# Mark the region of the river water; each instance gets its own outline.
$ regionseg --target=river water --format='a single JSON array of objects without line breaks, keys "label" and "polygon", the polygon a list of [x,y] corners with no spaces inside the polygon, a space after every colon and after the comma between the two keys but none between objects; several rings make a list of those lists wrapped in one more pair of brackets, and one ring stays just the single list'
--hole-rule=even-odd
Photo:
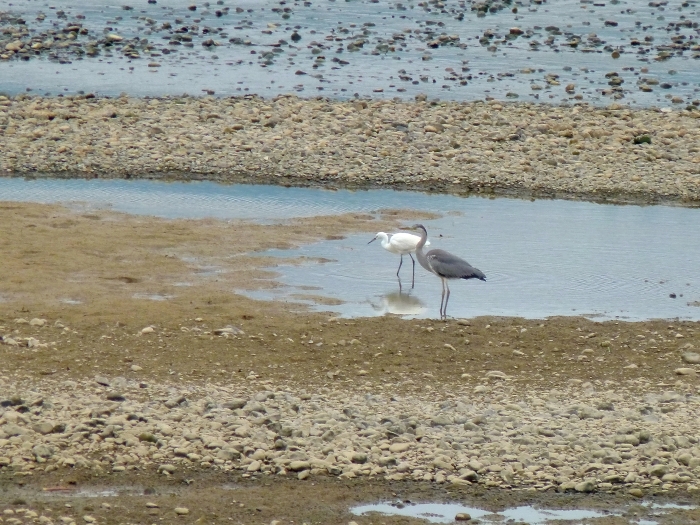
[{"label": "river water", "polygon": [[[220,96],[254,93],[268,97],[282,93],[339,98],[363,97],[411,99],[421,92],[432,98],[463,100],[504,99],[560,103],[583,101],[605,106],[619,96],[623,102],[645,106],[672,106],[682,107],[700,98],[699,4],[697,0],[670,3],[623,0],[580,0],[483,2],[447,0],[432,2],[382,0],[312,1],[229,0],[200,3],[189,0],[133,3],[121,0],[16,0],[0,5],[0,27],[28,28],[43,41],[54,38],[49,31],[65,34],[68,27],[79,23],[88,33],[52,46],[50,51],[33,50],[13,59],[0,60],[0,92],[56,95],[92,92],[101,95],[129,94],[154,96],[213,93]],[[107,34],[125,39],[117,45],[102,45]],[[611,72],[621,80],[616,89],[611,86]],[[128,42],[139,54],[122,51]],[[96,56],[89,55],[90,42],[95,42]],[[479,4],[488,5],[491,9],[479,11]]]},{"label": "river water", "polygon": [[[1,178],[0,201],[64,202],[81,209],[96,207],[169,218],[197,218],[240,219],[268,222],[351,212],[377,213],[380,209],[404,209],[440,213],[442,218],[423,222],[430,234],[431,248],[442,248],[462,257],[485,273],[488,281],[452,281],[449,314],[455,317],[494,315],[540,318],[558,315],[585,315],[595,319],[641,320],[655,318],[700,320],[700,283],[697,270],[700,254],[699,209],[664,206],[608,205],[574,201],[471,198],[387,190],[347,191],[244,185],[222,185],[208,182],[170,183],[147,181]],[[282,257],[305,257],[305,263],[276,266],[280,288],[246,293],[258,299],[307,303],[318,310],[330,310],[342,316],[372,316],[392,313],[409,317],[437,317],[441,291],[440,280],[417,266],[415,289],[411,289],[411,259],[404,257],[401,288],[396,276],[400,256],[384,251],[378,242],[367,244],[377,232],[370,231],[336,240],[326,240],[291,250],[273,250],[264,254]],[[339,305],[316,304],[309,294],[341,301]]]}]

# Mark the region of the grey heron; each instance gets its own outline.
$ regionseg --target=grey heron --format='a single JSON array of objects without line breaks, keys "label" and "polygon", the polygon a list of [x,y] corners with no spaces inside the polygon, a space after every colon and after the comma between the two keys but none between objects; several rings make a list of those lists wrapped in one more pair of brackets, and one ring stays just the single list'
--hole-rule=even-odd
[{"label": "grey heron", "polygon": [[484,273],[472,266],[466,261],[446,251],[439,249],[433,249],[426,253],[422,252],[427,240],[427,231],[422,224],[416,224],[412,228],[420,231],[420,239],[416,247],[416,255],[420,264],[427,270],[441,278],[442,282],[442,295],[440,309],[440,315],[441,319],[446,319],[446,311],[450,293],[448,282],[449,279],[478,279],[484,281],[486,280]]},{"label": "grey heron", "polygon": [[[411,258],[413,263],[412,289],[414,287],[415,273],[415,261],[410,253],[416,251],[416,246],[420,240],[420,236],[409,233],[400,233],[388,234],[384,232],[378,232],[373,239],[368,242],[368,244],[379,239],[383,248],[392,253],[398,254],[402,257],[396,274],[400,281],[399,273],[401,268],[404,254],[408,254]],[[431,244],[427,240],[426,245]]]}]

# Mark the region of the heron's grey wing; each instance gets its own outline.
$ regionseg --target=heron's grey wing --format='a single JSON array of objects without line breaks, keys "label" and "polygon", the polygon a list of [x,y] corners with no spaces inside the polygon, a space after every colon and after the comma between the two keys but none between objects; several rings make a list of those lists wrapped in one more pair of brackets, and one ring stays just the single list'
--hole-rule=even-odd
[{"label": "heron's grey wing", "polygon": [[434,272],[443,277],[450,279],[467,279],[474,278],[482,280],[486,279],[484,273],[470,265],[468,262],[448,252],[438,249],[427,252],[426,256],[429,263]]}]

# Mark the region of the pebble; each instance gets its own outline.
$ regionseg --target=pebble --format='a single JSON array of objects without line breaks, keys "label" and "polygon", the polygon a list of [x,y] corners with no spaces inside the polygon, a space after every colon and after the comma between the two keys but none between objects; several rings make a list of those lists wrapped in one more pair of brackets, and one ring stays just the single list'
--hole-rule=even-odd
[{"label": "pebble", "polygon": [[599,393],[592,383],[572,382],[555,392],[516,391],[508,381],[491,382],[487,396],[474,395],[472,386],[429,396],[394,395],[387,389],[367,395],[342,388],[310,394],[287,385],[266,384],[263,390],[246,383],[221,387],[211,384],[151,384],[148,396],[140,397],[139,382],[117,377],[104,377],[106,383],[119,384],[125,400],[110,404],[106,415],[104,395],[94,395],[94,380],[77,380],[69,392],[61,382],[47,377],[33,385],[6,380],[3,386],[10,398],[41,397],[45,402],[24,413],[20,403],[0,407],[0,469],[19,473],[40,469],[71,469],[114,473],[153,469],[167,475],[201,469],[312,479],[322,475],[348,479],[371,476],[393,480],[419,480],[442,484],[584,492],[647,489],[657,483],[671,483],[675,487],[696,487],[700,482],[700,444],[696,423],[700,414],[700,397],[696,392],[650,391],[617,385],[613,389]]},{"label": "pebble", "polygon": [[189,514],[189,509],[185,507],[176,507],[174,510],[174,512],[178,515],[185,515]]},{"label": "pebble", "polygon": [[693,352],[685,352],[682,357],[684,362],[688,364],[700,364],[700,354]]},{"label": "pebble", "polygon": [[[649,202],[661,200],[688,203],[700,201],[700,125],[700,111],[635,109],[617,104],[602,109],[584,105],[563,107],[526,103],[454,102],[334,101],[281,96],[269,100],[254,96],[224,98],[183,96],[145,99],[82,97],[45,98],[22,94],[0,103],[0,150],[0,174],[70,173],[85,177],[121,178],[139,173],[151,178],[179,172],[187,177],[232,181],[230,173],[238,173],[245,181],[348,186],[397,186],[466,193],[518,192],[535,195],[544,192],[586,198],[606,197]],[[141,331],[144,335],[156,330],[149,326]]]}]

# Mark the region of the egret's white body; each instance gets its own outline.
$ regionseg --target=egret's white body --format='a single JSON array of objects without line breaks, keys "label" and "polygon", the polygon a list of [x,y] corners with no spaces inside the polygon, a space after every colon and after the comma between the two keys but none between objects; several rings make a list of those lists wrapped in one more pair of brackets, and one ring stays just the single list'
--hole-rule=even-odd
[{"label": "egret's white body", "polygon": [[[372,240],[368,244],[376,240],[380,240],[381,246],[388,251],[400,255],[401,259],[397,273],[397,277],[399,276],[403,255],[408,254],[411,258],[413,262],[413,267],[412,288],[414,284],[415,270],[415,261],[411,254],[415,252],[417,244],[421,240],[420,236],[414,234],[401,232],[400,233],[388,234],[384,232],[378,232]],[[431,244],[427,240],[426,245]]]}]

